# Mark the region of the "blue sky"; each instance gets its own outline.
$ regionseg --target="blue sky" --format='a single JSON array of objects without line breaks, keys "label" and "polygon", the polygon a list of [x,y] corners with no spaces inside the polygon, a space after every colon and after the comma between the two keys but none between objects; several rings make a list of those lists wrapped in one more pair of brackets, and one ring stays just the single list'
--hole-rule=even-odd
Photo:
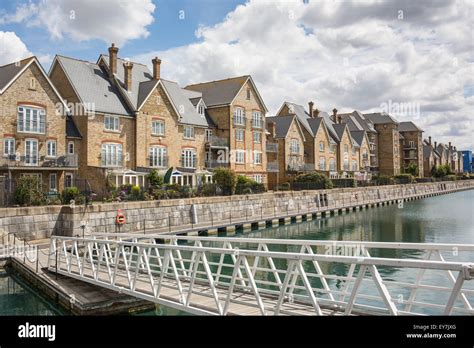
[{"label": "blue sky", "polygon": [[[470,0],[417,1],[409,0],[360,1],[354,0],[144,0],[0,0],[0,66],[35,54],[47,70],[56,53],[95,62],[113,41],[120,49],[119,56],[150,65],[153,57],[158,56],[162,59],[162,76],[181,85],[251,74],[271,114],[275,113],[284,101],[291,101],[306,106],[311,99],[321,111],[329,111],[336,107],[341,113],[356,110],[364,112],[380,111],[383,105],[409,105],[414,112],[391,114],[400,121],[412,121],[439,142],[451,142],[461,148],[473,148],[474,72],[474,29],[473,24],[474,2]],[[179,17],[184,10],[184,20]]]}]

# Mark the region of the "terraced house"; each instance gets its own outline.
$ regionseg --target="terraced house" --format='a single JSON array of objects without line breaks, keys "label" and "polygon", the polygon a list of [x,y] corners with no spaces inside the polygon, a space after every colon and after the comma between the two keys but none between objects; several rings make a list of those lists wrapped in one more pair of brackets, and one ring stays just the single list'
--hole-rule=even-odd
[{"label": "terraced house", "polygon": [[154,168],[163,173],[172,166],[172,182],[184,185],[195,186],[204,180],[209,181],[212,174],[205,169],[206,142],[215,126],[205,113],[202,98],[193,94],[191,99],[189,94],[175,83],[161,78],[161,61],[157,57],[153,61],[153,73],[144,65],[118,58],[118,48],[112,44],[107,55],[100,55],[96,63],[56,55],[49,74],[52,80],[68,103],[81,106],[73,108],[73,119],[83,137],[79,150],[80,167],[79,176],[88,181],[93,191],[100,194],[108,182],[117,185],[126,184],[145,186],[146,175]]},{"label": "terraced house", "polygon": [[78,162],[73,146],[81,137],[72,120],[67,117],[67,106],[35,56],[11,64],[0,67],[0,175],[7,176],[6,191],[12,192],[16,179],[25,175],[38,177],[43,192],[57,193],[65,187],[72,185],[72,179],[78,169]]},{"label": "terraced house", "polygon": [[206,113],[215,128],[209,131],[206,159],[207,167],[211,169],[217,167],[229,167],[240,175],[244,175],[258,182],[267,183],[267,166],[265,124],[267,109],[251,76],[247,75],[228,79],[195,84],[185,87],[191,99],[202,97],[202,103],[205,107]]}]

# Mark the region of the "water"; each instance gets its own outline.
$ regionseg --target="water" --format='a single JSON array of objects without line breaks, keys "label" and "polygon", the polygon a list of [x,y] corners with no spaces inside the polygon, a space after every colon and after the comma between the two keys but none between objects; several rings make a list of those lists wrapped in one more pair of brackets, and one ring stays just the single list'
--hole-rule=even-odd
[{"label": "water", "polygon": [[[348,240],[376,241],[380,242],[453,243],[474,244],[474,190],[460,192],[418,200],[405,202],[402,209],[395,205],[367,209],[362,211],[324,218],[307,222],[252,232],[241,236],[256,238]],[[61,313],[57,306],[39,297],[18,278],[8,275],[0,278],[0,314],[21,314],[54,315]],[[384,279],[412,281],[416,274],[413,270],[380,267],[379,271]],[[422,256],[419,252],[403,250],[379,250],[371,251],[372,256],[404,258],[418,258]],[[155,310],[146,312],[140,315],[188,315],[183,312],[157,305]],[[442,285],[447,285],[446,277],[435,272],[426,272],[426,282]],[[421,290],[417,299],[429,302],[446,300],[442,295]],[[455,261],[474,261],[474,255],[466,253],[452,254],[443,254],[447,259]],[[339,265],[327,265],[324,270],[344,275],[345,267]],[[20,295],[14,292],[9,293],[6,289],[8,281],[15,283]],[[330,283],[330,287],[335,288],[340,286],[336,283]],[[408,294],[404,292],[400,294],[406,299]]]}]

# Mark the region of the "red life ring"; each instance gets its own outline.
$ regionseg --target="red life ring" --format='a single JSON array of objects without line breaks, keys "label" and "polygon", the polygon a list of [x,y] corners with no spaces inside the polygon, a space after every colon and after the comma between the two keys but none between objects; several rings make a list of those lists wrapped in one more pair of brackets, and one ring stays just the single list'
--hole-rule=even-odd
[{"label": "red life ring", "polygon": [[126,218],[124,214],[122,213],[120,209],[119,209],[117,213],[115,221],[117,225],[122,225],[126,223]]}]

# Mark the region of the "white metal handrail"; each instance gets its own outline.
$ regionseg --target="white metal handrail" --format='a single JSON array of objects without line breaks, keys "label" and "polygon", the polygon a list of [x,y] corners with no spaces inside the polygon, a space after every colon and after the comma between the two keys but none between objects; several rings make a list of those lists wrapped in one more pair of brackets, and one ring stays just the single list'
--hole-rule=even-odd
[{"label": "white metal handrail", "polygon": [[[474,289],[468,281],[474,279],[474,263],[446,261],[442,255],[443,251],[474,252],[474,245],[398,243],[258,239],[254,238],[226,238],[173,236],[101,235],[86,239],[52,236],[48,266],[50,270],[127,294],[196,314],[288,314],[297,315],[318,314],[389,314],[393,315],[426,314],[473,314]],[[369,251],[375,249],[410,249],[428,251],[423,259],[412,259],[372,257]],[[395,281],[381,275],[388,270],[401,270],[414,268],[417,272],[414,281]],[[442,286],[422,282],[425,272],[437,272],[446,275],[446,283]],[[339,248],[356,247],[357,255],[339,255],[320,248],[334,246]],[[424,291],[439,293],[441,299],[438,303],[426,302],[419,293]],[[343,265],[344,273],[333,272],[331,265]],[[157,244],[156,237],[165,240],[165,244]]]}]

